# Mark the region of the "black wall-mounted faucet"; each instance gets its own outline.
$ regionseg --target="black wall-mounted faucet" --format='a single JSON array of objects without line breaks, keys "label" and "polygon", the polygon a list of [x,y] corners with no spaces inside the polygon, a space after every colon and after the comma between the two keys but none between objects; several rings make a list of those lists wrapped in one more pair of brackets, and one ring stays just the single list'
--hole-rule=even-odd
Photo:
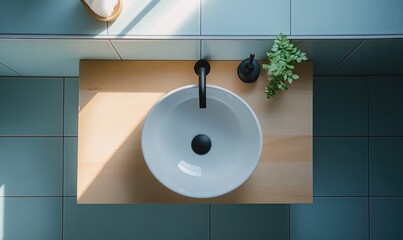
[{"label": "black wall-mounted faucet", "polygon": [[198,60],[195,65],[194,68],[195,73],[199,76],[199,108],[206,108],[206,77],[210,71],[210,65],[207,60],[202,59],[200,60]]}]

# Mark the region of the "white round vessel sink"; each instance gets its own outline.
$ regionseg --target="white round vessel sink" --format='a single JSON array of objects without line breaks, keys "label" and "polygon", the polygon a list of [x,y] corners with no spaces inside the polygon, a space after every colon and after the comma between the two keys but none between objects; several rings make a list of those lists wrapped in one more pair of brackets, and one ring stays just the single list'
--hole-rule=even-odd
[{"label": "white round vessel sink", "polygon": [[249,178],[258,164],[262,150],[262,134],[259,122],[255,114],[245,101],[235,94],[221,87],[206,85],[206,101],[207,107],[203,109],[199,108],[199,92],[197,86],[188,86],[177,89],[169,93],[153,106],[146,118],[143,126],[141,143],[144,158],[148,167],[154,176],[166,187],[177,193],[188,197],[199,198],[210,198],[225,194],[237,188]]}]

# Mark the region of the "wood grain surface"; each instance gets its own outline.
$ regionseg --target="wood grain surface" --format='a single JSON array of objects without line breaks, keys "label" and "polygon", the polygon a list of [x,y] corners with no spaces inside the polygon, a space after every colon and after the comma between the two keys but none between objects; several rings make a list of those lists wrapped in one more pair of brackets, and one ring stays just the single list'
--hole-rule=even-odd
[{"label": "wood grain surface", "polygon": [[235,93],[244,99],[255,112],[261,125],[264,141],[263,152],[259,165],[251,177],[239,188],[223,196],[207,199],[197,199],[181,196],[166,188],[156,180],[146,166],[142,155],[140,138],[143,121],[151,107],[167,92],[186,85],[196,85],[198,80],[193,68],[195,61],[98,61],[82,60],[80,64],[79,83],[79,112],[77,198],[79,203],[109,203],[113,204],[136,203],[312,203],[312,63],[303,63],[297,66],[296,71],[301,77],[285,92],[281,92],[273,99],[267,100],[263,90],[267,82],[267,74],[262,70],[260,77],[255,83],[245,84],[237,78],[237,67],[240,61],[210,61],[211,71],[207,78],[207,84],[221,86]]}]

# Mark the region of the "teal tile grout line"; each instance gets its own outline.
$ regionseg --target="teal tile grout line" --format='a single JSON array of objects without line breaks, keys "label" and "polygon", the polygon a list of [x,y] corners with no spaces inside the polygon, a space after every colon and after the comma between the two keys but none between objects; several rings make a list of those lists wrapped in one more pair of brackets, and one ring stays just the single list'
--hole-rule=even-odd
[{"label": "teal tile grout line", "polygon": [[9,67],[8,66],[1,63],[0,64],[1,65],[7,69],[8,69],[18,75],[19,76],[13,76],[16,77],[22,77],[22,75],[20,73]]},{"label": "teal tile grout line", "polygon": [[[257,35],[229,35],[231,34],[223,35],[199,35],[195,34],[191,35],[140,35],[142,34],[134,35],[126,35],[122,34],[112,35],[77,34],[14,34],[0,33],[0,39],[12,40],[13,39],[45,39],[82,40],[86,39],[95,40],[166,40],[170,39],[175,40],[272,40],[276,38],[277,34]],[[307,35],[289,34],[289,39],[308,40],[350,40],[355,39],[359,40],[378,39],[399,39],[403,38],[403,34],[366,34],[344,35],[327,35],[311,34]]]},{"label": "teal tile grout line", "polygon": [[292,35],[292,0],[288,0],[290,1],[290,10],[289,11],[290,15],[289,30],[289,35]]},{"label": "teal tile grout line", "polygon": [[55,135],[0,135],[0,138],[56,138],[73,137],[77,137],[79,136],[71,135],[65,135],[67,136],[59,135],[61,136]]},{"label": "teal tile grout line", "polygon": [[199,0],[199,34],[201,37],[202,33],[202,0]]},{"label": "teal tile grout line", "polygon": [[34,195],[26,195],[22,196],[18,195],[12,195],[10,196],[0,196],[0,198],[63,198],[63,195]]},{"label": "teal tile grout line", "polygon": [[366,40],[361,40],[361,42],[360,42],[349,52],[337,63],[335,65],[327,74],[328,75],[330,75],[336,71],[347,59],[351,56],[364,44]]},{"label": "teal tile grout line", "polygon": [[199,59],[204,59],[203,48],[203,41],[201,40],[199,40]]},{"label": "teal tile grout line", "polygon": [[340,78],[347,77],[345,78],[364,77],[402,77],[403,75],[403,74],[388,74],[370,75],[345,75],[339,74],[341,75],[313,75],[314,78],[319,77],[325,77],[334,78],[338,77]]},{"label": "teal tile grout line", "polygon": [[367,144],[368,156],[367,154],[368,160],[368,236],[369,240],[371,239],[371,160],[370,162],[371,155],[370,146],[371,148],[370,139],[370,113],[371,109],[370,92],[370,81],[368,76],[367,79],[367,104],[368,110],[367,115],[368,113],[367,121],[368,133]]},{"label": "teal tile grout line", "polygon": [[[202,7],[203,3],[202,5],[202,0],[199,0],[199,35],[202,36]],[[199,41],[200,46],[199,47],[199,59],[204,59],[205,57],[203,53],[203,42],[201,38]]]},{"label": "teal tile grout line", "polygon": [[389,136],[385,135],[379,136],[381,135],[375,136],[356,135],[352,136],[348,135],[336,135],[338,136],[332,135],[315,135],[312,137],[317,138],[369,138],[367,137],[372,138],[402,138],[403,136]]},{"label": "teal tile grout line", "polygon": [[291,240],[291,204],[288,204],[289,208],[287,209],[289,209],[288,216],[288,228],[289,226],[288,233],[288,240]]},{"label": "teal tile grout line", "polygon": [[66,84],[66,80],[67,79],[63,78],[63,92],[62,94],[63,98],[62,103],[63,101],[63,110],[62,127],[63,125],[62,132],[63,136],[62,147],[62,174],[61,172],[62,180],[62,193],[61,195],[63,196],[61,202],[61,239],[63,240],[64,236],[64,177],[65,157],[65,137],[64,139],[65,131],[65,96]]},{"label": "teal tile grout line", "polygon": [[112,42],[112,40],[108,40],[108,41],[110,45],[113,49],[119,58],[120,60],[124,60],[123,59],[118,51]]},{"label": "teal tile grout line", "polygon": [[[370,113],[372,104],[371,103],[370,83],[370,76],[367,76],[367,95],[368,111],[368,137],[371,137],[371,118],[370,120],[371,115]],[[368,151],[369,151],[370,144],[368,142]],[[368,152],[368,157],[369,155],[369,153],[371,152]]]},{"label": "teal tile grout line", "polygon": [[212,204],[209,204],[208,211],[208,239],[211,240],[212,240]]},{"label": "teal tile grout line", "polygon": [[[40,79],[47,79],[51,78],[55,79],[60,80],[64,78],[78,78],[78,76],[35,76],[26,75],[22,76],[15,76],[7,77],[7,78],[23,78]],[[0,76],[0,78],[6,78],[6,77],[7,76]]]}]

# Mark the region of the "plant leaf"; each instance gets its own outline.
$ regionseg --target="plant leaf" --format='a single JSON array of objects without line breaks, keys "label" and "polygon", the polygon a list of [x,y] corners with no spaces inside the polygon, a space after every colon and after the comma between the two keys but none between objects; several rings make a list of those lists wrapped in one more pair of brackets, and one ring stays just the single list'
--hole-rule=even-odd
[{"label": "plant leaf", "polygon": [[268,84],[264,90],[268,98],[273,98],[278,90],[283,90],[283,91],[288,89],[287,82],[291,84],[300,77],[296,74],[293,74],[292,70],[295,69],[294,64],[304,61],[308,60],[306,54],[299,49],[296,45],[289,40],[285,34],[281,33],[275,39],[271,48],[266,54],[269,60],[269,64],[262,64],[263,69],[272,74],[268,77]]},{"label": "plant leaf", "polygon": [[293,78],[288,78],[288,83],[291,84],[293,83]]}]

